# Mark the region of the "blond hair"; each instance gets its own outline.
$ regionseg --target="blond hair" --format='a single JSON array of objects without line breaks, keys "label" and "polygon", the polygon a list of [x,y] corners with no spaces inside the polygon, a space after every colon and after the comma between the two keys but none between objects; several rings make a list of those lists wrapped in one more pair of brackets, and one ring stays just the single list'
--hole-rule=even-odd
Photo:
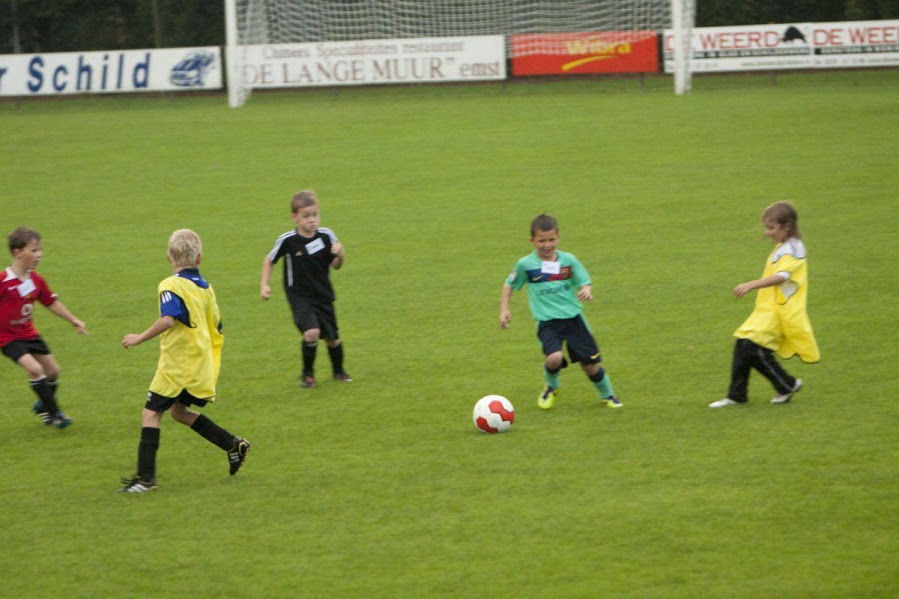
[{"label": "blond hair", "polygon": [[202,243],[198,234],[192,230],[188,229],[180,229],[173,232],[170,237],[168,245],[168,252],[173,264],[177,268],[185,268],[196,267],[199,262],[199,258],[202,251]]},{"label": "blond hair", "polygon": [[794,205],[788,201],[776,201],[765,209],[762,216],[763,222],[768,221],[773,221],[789,232],[791,237],[801,238],[801,234],[798,223],[798,214]]},{"label": "blond hair", "polygon": [[302,190],[294,194],[291,201],[291,212],[296,214],[300,209],[319,204],[316,192],[310,189]]}]

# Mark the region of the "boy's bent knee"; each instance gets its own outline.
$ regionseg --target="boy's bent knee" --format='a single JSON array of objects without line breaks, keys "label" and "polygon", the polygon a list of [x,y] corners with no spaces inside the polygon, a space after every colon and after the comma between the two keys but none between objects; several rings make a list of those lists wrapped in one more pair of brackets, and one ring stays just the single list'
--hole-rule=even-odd
[{"label": "boy's bent knee", "polygon": [[556,369],[561,367],[564,357],[562,352],[554,352],[546,357],[545,363],[548,368]]},{"label": "boy's bent knee", "polygon": [[29,380],[36,381],[46,377],[46,374],[43,368],[38,365],[37,367],[24,367],[27,373]]},{"label": "boy's bent knee", "polygon": [[169,412],[174,420],[180,423],[188,426],[192,425],[198,415],[198,413],[192,411],[186,406],[182,404],[176,403],[170,408]]},{"label": "boy's bent knee", "polygon": [[588,376],[592,381],[597,382],[601,381],[605,377],[606,373],[604,369],[596,363],[591,364],[584,364],[583,367]]},{"label": "boy's bent knee", "polygon": [[29,380],[38,380],[48,375],[45,369],[40,363],[33,359],[27,360],[24,357],[17,362],[26,372]]},{"label": "boy's bent knee", "polygon": [[156,428],[160,426],[162,417],[162,413],[151,410],[147,408],[144,408],[141,413],[141,418],[142,426],[148,426]]},{"label": "boy's bent knee", "polygon": [[320,338],[320,329],[311,329],[303,332],[303,340],[308,343],[316,343]]}]

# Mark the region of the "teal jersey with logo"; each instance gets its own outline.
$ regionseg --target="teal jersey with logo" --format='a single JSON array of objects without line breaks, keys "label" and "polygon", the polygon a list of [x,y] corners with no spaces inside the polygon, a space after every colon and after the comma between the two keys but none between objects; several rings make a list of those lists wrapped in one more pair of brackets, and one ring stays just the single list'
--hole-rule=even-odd
[{"label": "teal jersey with logo", "polygon": [[528,288],[529,307],[534,318],[539,321],[573,318],[583,311],[577,293],[581,286],[591,284],[588,272],[574,255],[556,249],[557,260],[553,262],[540,260],[535,251],[519,260],[505,283],[517,291],[527,284]]}]

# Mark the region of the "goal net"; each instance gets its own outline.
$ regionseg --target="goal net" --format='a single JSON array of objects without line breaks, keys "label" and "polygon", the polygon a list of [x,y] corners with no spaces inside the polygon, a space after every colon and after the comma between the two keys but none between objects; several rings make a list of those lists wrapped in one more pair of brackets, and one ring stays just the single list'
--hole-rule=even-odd
[{"label": "goal net", "polygon": [[[684,10],[692,11],[694,0],[225,0],[228,67],[229,103],[236,107],[245,102],[252,89],[242,76],[247,46],[260,45],[390,39],[435,38],[465,36],[528,34],[506,42],[507,58],[537,54],[566,54],[567,48],[564,36],[544,34],[603,32],[629,42],[656,35],[671,26],[678,36],[678,23],[692,24],[693,14],[683,15]],[[676,55],[683,45],[676,42],[673,47]]]}]

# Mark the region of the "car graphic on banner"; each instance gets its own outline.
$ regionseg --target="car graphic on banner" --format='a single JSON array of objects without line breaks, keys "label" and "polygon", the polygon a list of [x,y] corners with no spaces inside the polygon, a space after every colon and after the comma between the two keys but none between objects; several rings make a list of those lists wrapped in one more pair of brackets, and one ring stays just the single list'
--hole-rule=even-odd
[{"label": "car graphic on banner", "polygon": [[180,87],[203,87],[207,75],[214,65],[215,60],[215,56],[211,51],[203,50],[199,50],[188,54],[171,69],[170,76],[170,80],[172,84]]}]

